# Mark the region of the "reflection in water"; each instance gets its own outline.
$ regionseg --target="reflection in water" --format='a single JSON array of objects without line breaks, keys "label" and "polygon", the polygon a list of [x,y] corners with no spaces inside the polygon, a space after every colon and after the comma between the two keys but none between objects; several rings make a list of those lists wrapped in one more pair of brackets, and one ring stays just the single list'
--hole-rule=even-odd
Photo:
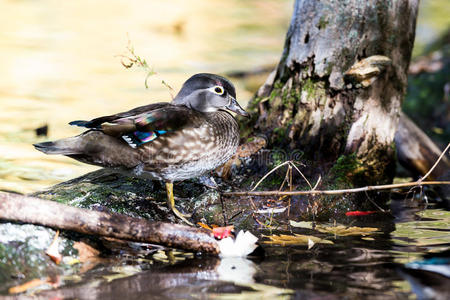
[{"label": "reflection in water", "polygon": [[[310,251],[304,246],[283,247],[271,246],[265,248],[265,256],[254,260],[239,258],[224,259],[203,257],[189,258],[177,263],[154,263],[147,266],[148,270],[135,274],[129,272],[123,275],[107,275],[101,268],[88,271],[83,277],[83,283],[72,284],[68,281],[66,286],[54,291],[47,291],[37,294],[43,299],[55,297],[90,299],[119,299],[127,296],[136,299],[164,299],[168,298],[185,299],[238,297],[244,299],[264,298],[262,299],[313,297],[331,299],[354,298],[363,299],[403,299],[411,296],[411,288],[404,282],[405,271],[401,272],[396,271],[402,265],[394,262],[404,253],[390,251],[394,245],[394,241],[390,238],[390,234],[395,234],[392,227],[392,219],[384,219],[368,225],[376,226],[377,222],[385,222],[384,233],[373,235],[371,240],[358,236],[332,237],[334,244],[316,244]],[[294,229],[300,233],[307,229]],[[109,268],[109,272],[119,269]]]},{"label": "reflection in water", "polygon": [[402,267],[399,271],[403,278],[405,278],[410,284],[412,289],[419,299],[437,299],[439,300],[450,299],[450,285],[448,284],[450,281],[450,250],[437,253],[431,253],[424,255],[424,257],[419,260],[409,263]]},{"label": "reflection in water", "polygon": [[426,300],[430,299],[437,300],[446,300],[450,299],[450,287],[448,283],[450,277],[446,276],[433,272],[424,271],[420,270],[408,269],[406,268],[399,271],[403,278],[407,279],[411,287],[412,290],[419,300]]},{"label": "reflection in water", "polygon": [[[419,295],[425,295],[422,299],[432,291],[434,295],[447,295],[446,284],[447,276],[429,271],[420,271],[405,267],[400,262],[415,248],[392,251],[398,247],[396,240],[391,238],[398,234],[394,226],[402,227],[401,220],[397,219],[398,223],[394,224],[392,218],[384,216],[380,218],[373,218],[371,222],[365,221],[366,226],[380,227],[384,233],[372,235],[370,239],[358,236],[332,237],[334,244],[317,244],[310,250],[303,246],[279,247],[275,246],[265,247],[265,256],[254,260],[238,258],[225,259],[201,257],[189,259],[170,265],[149,265],[150,270],[124,278],[119,278],[109,282],[99,279],[99,271],[94,270],[85,275],[89,284],[68,286],[55,291],[47,291],[38,295],[44,297],[77,297],[85,299],[105,298],[118,299],[126,295],[133,298],[180,298],[195,299],[204,297],[211,298],[238,298],[247,299],[264,298],[268,299],[281,298],[313,298],[340,299],[344,298],[371,299],[402,299],[411,297],[412,290]],[[436,209],[430,209],[424,212],[429,220],[434,215],[434,230],[448,230],[447,215]],[[438,250],[444,245],[426,244],[430,250]],[[411,233],[411,244],[416,243],[413,231]],[[301,233],[307,229],[296,228],[295,232]],[[450,243],[450,237],[446,237],[447,248]],[[405,280],[409,281],[411,285],[407,284]]]},{"label": "reflection in water", "polygon": [[[268,299],[283,298],[287,295],[292,294],[291,290],[250,282],[255,271],[255,264],[248,260],[240,258],[227,260],[221,260],[217,258],[201,258],[183,262],[173,266],[155,267],[150,271],[146,271],[132,276],[116,279],[109,282],[96,278],[90,278],[89,283],[69,285],[56,291],[45,291],[38,294],[32,299],[45,299],[59,297],[65,299],[71,298],[86,299],[177,299],[197,299],[202,297],[221,298],[226,298],[226,295],[231,296]],[[234,278],[228,278],[232,272]],[[243,275],[250,275],[245,279]]]},{"label": "reflection in water", "polygon": [[220,264],[217,269],[218,276],[219,280],[228,281],[233,282],[237,284],[250,284],[254,283],[254,276],[257,271],[256,266],[253,262],[247,259],[239,257],[231,257],[227,258],[220,259]]}]

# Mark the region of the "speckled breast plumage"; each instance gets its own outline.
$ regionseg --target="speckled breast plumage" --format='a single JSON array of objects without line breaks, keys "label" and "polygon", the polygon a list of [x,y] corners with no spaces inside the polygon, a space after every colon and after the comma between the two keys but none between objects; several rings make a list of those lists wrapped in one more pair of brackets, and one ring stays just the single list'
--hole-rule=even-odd
[{"label": "speckled breast plumage", "polygon": [[201,125],[197,127],[185,128],[181,130],[167,133],[156,140],[136,150],[139,154],[139,159],[141,163],[133,169],[134,175],[169,181],[176,181],[183,180],[199,176],[218,167],[227,161],[235,153],[239,143],[239,129],[236,121],[230,114],[224,111],[203,113],[203,121]]}]

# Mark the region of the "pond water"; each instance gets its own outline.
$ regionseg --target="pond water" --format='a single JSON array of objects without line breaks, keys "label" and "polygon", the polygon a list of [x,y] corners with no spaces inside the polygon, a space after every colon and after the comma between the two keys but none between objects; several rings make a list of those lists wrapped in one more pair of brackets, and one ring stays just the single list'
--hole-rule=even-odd
[{"label": "pond water", "polygon": [[[308,250],[308,245],[292,245],[288,246],[263,244],[266,238],[261,239],[264,251],[250,258],[218,258],[177,251],[164,251],[134,243],[124,247],[112,246],[113,254],[95,262],[84,263],[76,276],[59,276],[55,280],[60,288],[53,289],[49,286],[42,286],[23,295],[21,299],[137,299],[425,299],[450,299],[450,260],[449,256],[450,240],[450,212],[431,206],[425,209],[420,199],[408,199],[404,198],[391,201],[391,213],[377,213],[369,216],[349,217],[345,222],[348,227],[370,227],[378,229],[371,234],[361,235],[360,228],[354,230],[352,235],[322,233],[309,229],[282,226],[275,232],[263,228],[253,233],[269,236],[276,233],[313,235],[327,240],[325,244],[317,243]],[[334,225],[321,223],[320,226]]]},{"label": "pond water", "polygon": [[[31,1],[1,0],[0,42],[0,190],[29,193],[88,172],[96,168],[62,157],[47,156],[33,149],[32,143],[77,134],[81,131],[66,125],[69,121],[113,113],[152,102],[170,100],[172,92],[160,81],[165,80],[176,92],[187,77],[198,72],[222,73],[275,65],[279,59],[292,8],[292,1],[271,0],[223,1],[216,0],[126,1],[68,1],[46,0]],[[444,299],[450,299],[449,276],[427,271],[419,271],[406,268],[407,264],[422,260],[423,255],[447,251],[450,247],[450,212],[434,207],[423,208],[423,200],[391,200],[392,213],[364,217],[348,218],[346,225],[379,228],[378,232],[369,236],[334,236],[319,234],[334,244],[317,244],[309,251],[306,246],[265,246],[265,256],[249,259],[225,259],[159,252],[134,255],[125,251],[88,271],[80,278],[61,278],[65,285],[56,290],[39,292],[34,299],[165,299],[169,298],[182,299],[214,298],[223,299],[279,298],[312,299],[411,299],[436,289]],[[436,35],[443,22],[448,27],[448,4],[443,6],[444,1],[423,1],[423,16],[433,21],[418,27],[419,38]],[[136,68],[126,69],[121,63],[129,45],[154,68],[158,75],[149,77],[149,90],[144,87],[145,71]],[[265,75],[253,82],[236,79],[238,97],[243,105],[250,99],[255,89],[264,79]],[[34,129],[48,124],[48,136],[37,137]],[[311,234],[308,229],[290,228],[291,232]],[[274,233],[262,228],[260,232],[268,235]],[[421,289],[421,283],[434,289]]]},{"label": "pond water", "polygon": [[[134,107],[160,101],[170,101],[171,97],[188,77],[196,73],[205,72],[225,74],[232,71],[249,70],[266,66],[275,66],[279,59],[292,8],[292,2],[285,0],[255,1],[204,1],[200,0],[186,1],[179,0],[163,1],[94,1],[59,1],[55,0],[17,1],[1,1],[0,36],[0,105],[0,189],[25,193],[40,190],[58,182],[73,178],[95,168],[60,156],[47,156],[35,150],[31,144],[36,142],[79,134],[81,130],[67,125],[71,120],[87,119],[128,110]],[[130,62],[122,56],[131,56],[126,47],[133,47],[136,55],[146,60],[148,64],[157,74],[148,79],[148,90],[144,85],[146,71],[137,67],[127,69],[121,64]],[[255,84],[243,81],[236,81],[238,100],[244,106],[263,77]],[[48,124],[48,137],[37,137],[34,129]],[[162,83],[162,79],[172,87],[172,92]]]}]

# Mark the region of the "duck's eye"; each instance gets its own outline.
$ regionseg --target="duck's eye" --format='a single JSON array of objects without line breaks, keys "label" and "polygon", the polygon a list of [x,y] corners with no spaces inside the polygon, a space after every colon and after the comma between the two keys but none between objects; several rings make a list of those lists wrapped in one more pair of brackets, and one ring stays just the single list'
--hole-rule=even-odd
[{"label": "duck's eye", "polygon": [[215,86],[213,90],[214,92],[215,93],[219,95],[223,95],[224,94],[224,90],[223,87],[219,86]]}]

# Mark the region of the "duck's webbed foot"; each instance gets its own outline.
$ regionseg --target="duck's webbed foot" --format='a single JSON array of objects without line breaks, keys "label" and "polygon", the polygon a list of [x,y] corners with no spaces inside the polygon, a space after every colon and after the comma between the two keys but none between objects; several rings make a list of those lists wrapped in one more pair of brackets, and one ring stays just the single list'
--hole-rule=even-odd
[{"label": "duck's webbed foot", "polygon": [[191,215],[186,215],[181,213],[175,206],[174,196],[173,191],[173,183],[171,182],[166,182],[167,200],[167,204],[168,206],[176,216],[182,220],[182,221],[191,226],[194,226],[194,224],[190,222],[185,218],[187,217],[191,217]]}]

